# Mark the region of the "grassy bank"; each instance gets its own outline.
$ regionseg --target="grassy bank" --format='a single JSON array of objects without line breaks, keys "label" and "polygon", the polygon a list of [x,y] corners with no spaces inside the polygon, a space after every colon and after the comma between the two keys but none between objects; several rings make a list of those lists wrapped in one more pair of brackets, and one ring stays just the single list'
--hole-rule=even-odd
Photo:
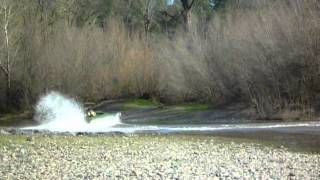
[{"label": "grassy bank", "polygon": [[23,126],[21,125],[26,125],[34,124],[33,119],[32,121],[33,115],[33,113],[29,111],[25,111],[27,112],[18,112],[12,113],[0,114],[0,126],[5,126],[18,125]]},{"label": "grassy bank", "polygon": [[204,104],[198,103],[189,103],[169,104],[164,104],[159,102],[159,101],[148,99],[144,99],[136,98],[138,99],[133,99],[127,100],[124,102],[123,103],[123,110],[127,110],[144,109],[169,109],[181,111],[186,112],[202,111],[209,110],[210,108],[209,104],[203,103]]}]

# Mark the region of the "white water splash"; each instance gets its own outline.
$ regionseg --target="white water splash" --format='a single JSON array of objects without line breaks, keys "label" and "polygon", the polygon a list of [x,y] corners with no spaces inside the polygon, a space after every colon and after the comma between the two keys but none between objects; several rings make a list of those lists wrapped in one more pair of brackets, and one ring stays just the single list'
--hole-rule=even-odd
[{"label": "white water splash", "polygon": [[119,113],[112,115],[105,116],[94,119],[91,123],[87,123],[85,113],[82,106],[73,99],[56,92],[52,92],[41,98],[36,107],[35,118],[40,124],[39,126],[25,128],[25,129],[42,130],[46,130],[58,132],[94,132],[105,131],[114,126],[121,124],[120,118],[121,114]]}]

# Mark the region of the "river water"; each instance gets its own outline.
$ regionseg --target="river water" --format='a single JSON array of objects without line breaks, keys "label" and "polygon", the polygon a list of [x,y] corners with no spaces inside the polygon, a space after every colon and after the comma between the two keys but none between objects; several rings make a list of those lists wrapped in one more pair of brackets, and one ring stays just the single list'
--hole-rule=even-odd
[{"label": "river water", "polygon": [[207,135],[228,137],[235,138],[249,139],[260,142],[271,142],[280,146],[286,146],[292,149],[302,149],[312,151],[320,152],[320,123],[316,121],[301,122],[264,121],[251,120],[232,111],[198,111],[194,113],[182,113],[177,111],[159,110],[147,110],[128,112],[123,112],[103,113],[95,118],[88,120],[85,115],[85,110],[81,105],[73,99],[56,92],[53,92],[40,99],[37,105],[34,119],[37,125],[28,125],[19,129],[24,130],[38,130],[50,131],[56,133],[110,133],[119,132],[127,134],[174,134]]}]

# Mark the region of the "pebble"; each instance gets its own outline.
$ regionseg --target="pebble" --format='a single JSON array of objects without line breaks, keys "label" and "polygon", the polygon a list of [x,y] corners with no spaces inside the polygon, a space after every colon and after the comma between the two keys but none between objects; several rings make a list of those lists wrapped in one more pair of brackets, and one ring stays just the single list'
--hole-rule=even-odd
[{"label": "pebble", "polygon": [[[0,139],[0,162],[0,177],[4,179],[215,179],[286,179],[290,178],[299,179],[319,179],[320,154],[294,152],[250,143],[224,143],[211,136],[198,138],[180,135],[166,136],[103,136],[99,137],[81,136],[47,136],[39,135],[35,137],[30,135],[22,137],[3,135]],[[28,140],[33,143],[26,143],[20,139]],[[2,143],[3,139],[11,143]]]}]

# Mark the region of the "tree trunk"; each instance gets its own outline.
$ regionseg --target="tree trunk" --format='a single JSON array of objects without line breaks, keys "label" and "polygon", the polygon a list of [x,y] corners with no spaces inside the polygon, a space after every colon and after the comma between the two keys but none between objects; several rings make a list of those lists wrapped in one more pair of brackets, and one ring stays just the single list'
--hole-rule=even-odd
[{"label": "tree trunk", "polygon": [[11,90],[11,79],[9,71],[6,75],[6,102],[7,108],[9,108],[11,104],[11,92],[10,94]]},{"label": "tree trunk", "polygon": [[10,66],[11,61],[10,57],[9,36],[9,22],[11,14],[11,8],[6,4],[5,3],[4,10],[4,30],[5,40],[6,58],[6,65],[3,65],[1,62],[0,65],[1,65],[6,77],[6,99],[7,107],[11,106],[10,105],[11,99],[10,93],[11,87],[11,64]]},{"label": "tree trunk", "polygon": [[184,24],[183,23],[184,29],[185,31],[189,31],[189,28],[191,24],[190,11],[189,9],[187,10],[182,11],[183,22]]},{"label": "tree trunk", "polygon": [[145,9],[144,10],[144,19],[143,17],[144,23],[144,28],[146,40],[148,40],[149,30],[150,30],[151,18],[150,16],[151,6],[150,7],[151,0],[142,0]]},{"label": "tree trunk", "polygon": [[191,24],[191,17],[190,19],[191,13],[191,9],[194,4],[195,0],[181,0],[181,1],[183,8],[183,9],[181,13],[183,19],[184,27],[185,31],[189,31],[189,28]]},{"label": "tree trunk", "polygon": [[146,38],[148,39],[148,35],[150,28],[150,20],[148,16],[146,15],[145,14],[144,21],[144,29]]}]

